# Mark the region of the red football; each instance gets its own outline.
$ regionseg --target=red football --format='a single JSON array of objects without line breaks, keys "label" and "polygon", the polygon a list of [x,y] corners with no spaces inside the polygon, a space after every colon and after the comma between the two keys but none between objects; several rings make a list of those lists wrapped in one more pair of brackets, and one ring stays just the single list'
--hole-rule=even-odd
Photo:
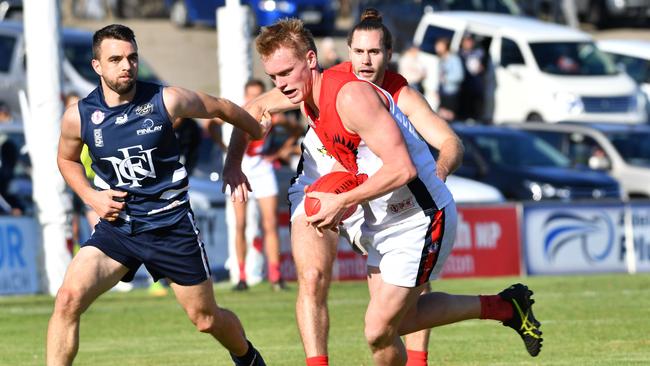
[{"label": "red football", "polygon": [[[336,194],[349,191],[358,186],[357,177],[353,174],[347,171],[336,171],[324,175],[308,187],[307,192],[321,192],[334,193]],[[304,204],[305,212],[307,216],[311,216],[317,213],[320,209],[320,202],[317,198],[306,197]],[[357,210],[357,205],[354,205],[346,211],[342,218],[344,220],[351,216]]]}]

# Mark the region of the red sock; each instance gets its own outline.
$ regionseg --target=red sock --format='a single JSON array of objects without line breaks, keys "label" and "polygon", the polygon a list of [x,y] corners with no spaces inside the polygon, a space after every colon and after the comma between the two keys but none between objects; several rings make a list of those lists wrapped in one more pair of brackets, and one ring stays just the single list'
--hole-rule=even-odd
[{"label": "red sock", "polygon": [[309,366],[329,366],[328,361],[328,356],[326,355],[320,355],[322,356],[318,356],[306,358],[306,365]]},{"label": "red sock", "polygon": [[504,321],[511,319],[514,315],[512,305],[508,302],[504,300],[498,295],[480,295],[479,297],[481,305],[481,310],[480,319],[491,319],[495,320]]},{"label": "red sock", "polygon": [[240,261],[242,262],[238,262],[239,272],[239,280],[245,282],[246,282],[246,278],[245,263],[244,261]]},{"label": "red sock", "polygon": [[270,282],[274,283],[279,281],[281,277],[280,267],[280,263],[270,263],[269,261],[268,268],[268,278]]},{"label": "red sock", "polygon": [[427,364],[428,352],[424,351],[421,351],[407,350],[407,357],[408,357],[407,361],[406,366],[427,366]]}]

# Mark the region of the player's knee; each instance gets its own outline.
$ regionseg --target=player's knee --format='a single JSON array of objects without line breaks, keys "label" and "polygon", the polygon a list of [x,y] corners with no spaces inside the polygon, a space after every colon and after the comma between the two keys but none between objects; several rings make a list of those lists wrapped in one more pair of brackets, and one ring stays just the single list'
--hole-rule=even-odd
[{"label": "player's knee", "polygon": [[263,230],[267,233],[269,233],[275,231],[277,227],[277,222],[275,218],[276,217],[267,217],[263,219],[262,224]]},{"label": "player's knee", "polygon": [[246,223],[245,221],[243,222],[237,222],[235,226],[237,232],[240,233],[244,233],[245,235],[246,227]]},{"label": "player's knee", "polygon": [[366,322],[364,332],[366,340],[371,349],[382,349],[387,347],[393,344],[396,333],[386,326],[379,324],[370,323]]},{"label": "player's knee", "polygon": [[303,271],[300,275],[300,281],[299,285],[301,290],[311,295],[317,295],[326,292],[329,285],[329,278],[322,270],[315,268],[310,268]]},{"label": "player's knee", "polygon": [[61,287],[58,292],[56,296],[55,303],[55,312],[61,315],[72,316],[79,316],[83,311],[83,293],[78,289],[66,287]]},{"label": "player's knee", "polygon": [[217,324],[217,320],[215,316],[211,314],[200,314],[193,316],[192,321],[199,332],[206,333],[212,333],[216,330]]}]

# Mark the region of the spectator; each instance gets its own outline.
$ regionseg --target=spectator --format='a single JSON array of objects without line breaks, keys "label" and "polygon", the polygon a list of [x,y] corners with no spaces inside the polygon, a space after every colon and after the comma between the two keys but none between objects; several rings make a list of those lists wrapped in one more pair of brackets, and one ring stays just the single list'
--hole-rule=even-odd
[{"label": "spectator", "polygon": [[279,164],[294,167],[294,157],[301,155],[301,151],[299,141],[305,133],[305,129],[299,121],[300,115],[296,115],[295,110],[282,113],[277,113],[272,115],[273,127],[266,139],[262,150],[262,154],[266,160],[273,163],[277,166]]},{"label": "spectator", "polygon": [[8,106],[5,102],[1,101],[0,102],[0,123],[9,123],[13,122],[13,118],[10,110]]},{"label": "spectator", "polygon": [[19,153],[17,145],[6,136],[0,136],[0,214],[10,214],[14,216],[20,216],[23,212],[23,208],[19,202],[19,199],[10,193],[10,188],[11,182],[14,176],[14,170],[18,159]]},{"label": "spectator", "polygon": [[[248,178],[252,192],[250,197],[256,199],[261,215],[264,245],[268,269],[268,278],[273,290],[279,291],[287,288],[281,277],[280,268],[280,243],[277,225],[278,187],[272,163],[262,155],[265,139],[251,141],[242,162],[243,170]],[[236,291],[244,291],[248,289],[245,266],[248,245],[246,241],[247,211],[247,203],[237,201],[232,204],[234,209],[236,226],[235,235],[235,246],[237,262],[239,270],[239,281],[232,289]],[[246,83],[244,96],[245,102],[249,102],[266,90],[263,82],[255,78]],[[275,115],[271,117],[274,124],[286,122],[283,115]]]},{"label": "spectator", "polygon": [[439,38],[436,42],[435,47],[436,53],[440,60],[439,71],[439,88],[438,88],[440,104],[438,114],[443,118],[449,121],[454,120],[457,116],[459,105],[459,96],[460,86],[463,80],[463,67],[462,62],[459,56],[450,52],[450,40],[447,38]]},{"label": "spectator", "polygon": [[556,66],[560,73],[565,74],[577,74],[579,71],[579,66],[577,62],[571,57],[563,54],[558,57],[556,61]]},{"label": "spectator", "polygon": [[175,133],[178,140],[181,157],[180,156],[181,161],[185,167],[188,175],[192,175],[193,170],[196,166],[198,159],[198,150],[201,140],[202,132],[201,127],[194,118],[179,118],[174,122]]},{"label": "spectator", "polygon": [[460,56],[463,63],[464,71],[464,77],[460,90],[459,113],[458,118],[463,120],[467,119],[480,120],[483,114],[485,93],[484,77],[485,73],[485,65],[484,67],[485,53],[481,47],[476,47],[474,38],[467,33],[463,38],[461,44]]},{"label": "spectator", "polygon": [[334,65],[338,64],[342,61],[336,50],[335,41],[330,37],[325,37],[321,42],[320,48],[322,57],[321,64],[322,69],[326,69]]},{"label": "spectator", "polygon": [[424,93],[422,82],[426,76],[426,69],[419,57],[419,53],[420,51],[418,47],[414,45],[410,45],[403,53],[399,59],[398,64],[398,72],[405,77],[408,82],[409,86],[415,89],[421,93]]}]

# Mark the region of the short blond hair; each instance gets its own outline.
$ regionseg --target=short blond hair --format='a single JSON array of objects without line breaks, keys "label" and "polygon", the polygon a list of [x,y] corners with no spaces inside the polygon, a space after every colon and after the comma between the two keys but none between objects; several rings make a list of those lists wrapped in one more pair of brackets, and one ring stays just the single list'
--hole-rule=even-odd
[{"label": "short blond hair", "polygon": [[284,47],[294,50],[296,56],[300,57],[306,55],[309,49],[317,53],[317,51],[312,33],[306,28],[301,20],[293,18],[286,18],[278,21],[271,26],[263,27],[256,39],[256,49],[262,58],[268,57],[279,48]]}]

